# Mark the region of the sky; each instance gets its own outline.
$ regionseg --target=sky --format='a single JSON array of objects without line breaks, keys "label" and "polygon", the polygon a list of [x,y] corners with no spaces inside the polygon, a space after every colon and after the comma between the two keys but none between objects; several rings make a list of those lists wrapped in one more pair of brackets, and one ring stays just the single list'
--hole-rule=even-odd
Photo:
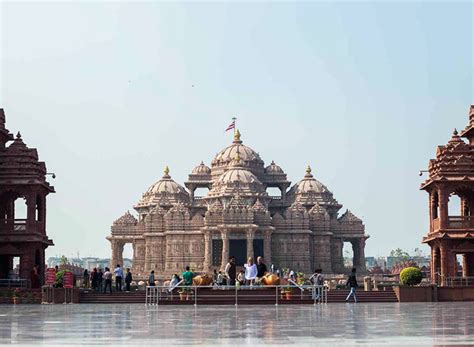
[{"label": "sky", "polygon": [[57,177],[51,181],[57,192],[48,197],[47,230],[56,245],[47,249],[47,255],[110,257],[109,235],[111,223],[134,205],[151,184],[160,179],[166,164],[176,182],[183,184],[191,170],[203,160],[208,166],[215,154],[232,142],[232,134],[224,131],[235,115],[244,143],[259,152],[266,165],[273,160],[283,168],[293,184],[301,180],[309,163],[315,176],[331,190],[338,201],[364,220],[367,235],[366,255],[382,256],[399,247],[412,253],[428,229],[428,197],[419,187],[424,178],[417,175],[435,155],[437,145],[447,143],[455,127],[461,129],[468,123],[468,107],[474,103],[473,2],[205,2],[0,2],[0,106],[5,109],[8,129],[15,134],[19,129],[27,146],[38,148],[40,158]]}]

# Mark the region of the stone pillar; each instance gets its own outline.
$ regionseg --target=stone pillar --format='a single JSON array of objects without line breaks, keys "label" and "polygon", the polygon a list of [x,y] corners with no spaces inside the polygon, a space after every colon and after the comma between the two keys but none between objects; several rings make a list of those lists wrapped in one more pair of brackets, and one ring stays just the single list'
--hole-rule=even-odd
[{"label": "stone pillar", "polygon": [[359,260],[359,266],[358,270],[364,272],[366,271],[365,254],[365,247],[366,239],[364,238],[360,238],[357,243]]},{"label": "stone pillar", "polygon": [[445,230],[448,226],[448,197],[444,189],[440,188],[438,192],[439,208],[439,212],[440,228]]},{"label": "stone pillar", "polygon": [[111,244],[112,255],[111,260],[109,265],[110,269],[114,269],[115,267],[119,262],[120,261],[119,256],[119,245],[117,240],[112,239],[110,240]]},{"label": "stone pillar", "polygon": [[20,256],[20,258],[19,275],[21,279],[27,279],[29,280],[31,278],[30,273],[33,267],[32,261],[33,259],[32,255],[29,253],[25,253]]},{"label": "stone pillar", "polygon": [[27,213],[27,224],[32,225],[34,226],[36,221],[36,198],[34,195],[30,195],[26,197]]},{"label": "stone pillar", "polygon": [[430,192],[429,199],[429,228],[430,232],[433,232],[433,223],[434,215],[433,211],[434,205],[433,196],[433,192]]},{"label": "stone pillar", "polygon": [[255,231],[252,229],[248,230],[247,231],[247,235],[246,233],[247,239],[247,258],[251,258],[255,260],[254,258],[253,243]]},{"label": "stone pillar", "polygon": [[222,232],[221,230],[222,246],[222,251],[221,268],[222,272],[224,270],[227,263],[229,259],[229,242],[227,230],[223,230]]},{"label": "stone pillar", "polygon": [[437,273],[436,275],[437,270],[436,267],[439,260],[438,258],[438,254],[436,251],[436,247],[435,245],[431,245],[431,264],[430,268],[431,276],[431,282],[433,283],[437,283]]},{"label": "stone pillar", "polygon": [[264,233],[264,255],[265,263],[268,264],[268,268],[269,270],[272,263],[271,255],[272,257],[271,250],[271,237],[272,231],[270,230],[265,230]]},{"label": "stone pillar", "polygon": [[208,272],[210,272],[212,261],[212,242],[211,235],[209,231],[205,231],[204,234],[204,256],[203,271]]}]

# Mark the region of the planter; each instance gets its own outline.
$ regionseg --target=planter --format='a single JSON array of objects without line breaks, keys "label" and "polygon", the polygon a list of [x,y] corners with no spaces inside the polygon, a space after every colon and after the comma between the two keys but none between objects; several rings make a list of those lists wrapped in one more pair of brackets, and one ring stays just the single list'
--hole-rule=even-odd
[{"label": "planter", "polygon": [[399,286],[393,288],[399,302],[428,302],[437,301],[436,294],[436,287],[432,286],[412,286],[414,287],[406,286]]}]

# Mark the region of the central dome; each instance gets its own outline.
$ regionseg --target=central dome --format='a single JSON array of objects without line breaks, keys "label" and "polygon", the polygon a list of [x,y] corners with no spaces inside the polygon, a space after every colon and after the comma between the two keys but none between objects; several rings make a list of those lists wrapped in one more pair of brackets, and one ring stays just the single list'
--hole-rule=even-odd
[{"label": "central dome", "polygon": [[244,195],[257,195],[266,194],[264,186],[257,176],[245,167],[242,158],[241,159],[238,153],[235,158],[229,163],[229,167],[214,183],[209,193],[209,196],[234,195],[237,190]]},{"label": "central dome", "polygon": [[238,156],[242,160],[242,165],[258,176],[263,174],[264,170],[264,163],[257,152],[247,146],[242,144],[240,137],[241,136],[238,129],[235,134],[233,143],[229,146],[225,148],[216,155],[211,164],[212,168],[212,175],[214,179],[222,175],[229,167],[234,158]]}]

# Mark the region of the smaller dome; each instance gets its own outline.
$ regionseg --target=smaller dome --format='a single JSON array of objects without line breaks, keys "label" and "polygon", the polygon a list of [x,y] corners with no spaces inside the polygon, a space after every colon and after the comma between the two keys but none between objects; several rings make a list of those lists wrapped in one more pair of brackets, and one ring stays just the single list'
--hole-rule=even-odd
[{"label": "smaller dome", "polygon": [[169,174],[169,168],[165,166],[163,177],[159,181],[154,184],[144,193],[142,197],[138,203],[135,207],[137,208],[151,206],[161,204],[167,205],[171,205],[180,202],[188,203],[189,199],[189,195],[185,189],[185,188],[180,185],[173,180]]},{"label": "smaller dome", "polygon": [[211,169],[202,162],[192,170],[192,174],[195,175],[208,175],[211,173]]},{"label": "smaller dome", "polygon": [[280,166],[276,165],[274,161],[272,161],[270,165],[265,168],[265,173],[270,174],[284,174],[283,170],[282,169]]},{"label": "smaller dome", "polygon": [[170,194],[187,194],[185,188],[181,186],[173,180],[169,174],[169,169],[167,165],[164,170],[164,174],[162,178],[157,182],[150,187],[144,195],[153,194],[165,193]]}]

